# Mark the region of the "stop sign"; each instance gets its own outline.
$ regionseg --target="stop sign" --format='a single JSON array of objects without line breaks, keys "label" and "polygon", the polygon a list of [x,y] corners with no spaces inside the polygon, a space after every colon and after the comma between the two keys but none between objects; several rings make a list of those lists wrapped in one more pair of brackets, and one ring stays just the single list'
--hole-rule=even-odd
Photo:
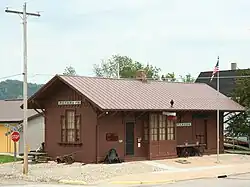
[{"label": "stop sign", "polygon": [[20,133],[16,131],[14,131],[13,133],[12,131],[11,137],[12,141],[17,142],[19,141],[20,137]]}]

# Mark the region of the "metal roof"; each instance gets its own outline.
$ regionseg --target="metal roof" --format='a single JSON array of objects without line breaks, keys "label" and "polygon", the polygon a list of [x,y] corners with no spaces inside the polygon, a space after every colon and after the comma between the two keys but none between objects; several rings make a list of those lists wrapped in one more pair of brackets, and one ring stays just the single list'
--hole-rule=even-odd
[{"label": "metal roof", "polygon": [[[101,108],[105,110],[216,110],[218,109],[224,111],[241,111],[246,110],[242,106],[205,84],[201,83],[178,83],[159,81],[151,80],[147,80],[147,82],[143,82],[139,80],[102,78],[77,76],[66,76],[62,75],[57,77],[72,87],[85,96]],[[170,103],[170,102],[173,98],[174,104],[172,109]]]},{"label": "metal roof", "polygon": [[[3,122],[21,122],[23,119],[23,111],[20,107],[22,103],[22,100],[0,100],[0,123]],[[39,114],[34,110],[28,110],[28,118],[33,117],[33,116]]]}]

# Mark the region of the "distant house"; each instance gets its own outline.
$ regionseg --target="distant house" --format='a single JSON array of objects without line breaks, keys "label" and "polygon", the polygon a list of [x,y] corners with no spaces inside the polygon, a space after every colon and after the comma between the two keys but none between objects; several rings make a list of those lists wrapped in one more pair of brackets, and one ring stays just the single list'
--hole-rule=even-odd
[{"label": "distant house", "polygon": [[[175,83],[171,82],[147,80],[144,73],[142,72],[134,79],[118,79],[76,76],[62,76],[56,75],[32,96],[28,99],[28,105],[29,109],[40,109],[44,110],[45,118],[45,150],[53,159],[57,156],[74,153],[75,161],[80,161],[85,163],[98,162],[104,159],[109,149],[114,148],[117,150],[119,157],[125,160],[147,160],[178,157],[178,149],[187,146],[193,146],[200,144],[205,145],[205,153],[216,153],[216,111],[219,107],[222,117],[224,112],[233,111],[245,111],[244,107],[216,91],[206,84],[186,83]],[[220,124],[220,138],[221,142],[220,151],[223,152],[223,124],[221,117]]]},{"label": "distant house", "polygon": [[[0,153],[13,153],[14,151],[14,145],[10,137],[11,132],[15,130],[19,131],[20,133],[20,140],[17,147],[19,153],[23,153],[23,136],[22,127],[23,115],[23,111],[20,107],[22,103],[22,100],[18,99],[14,100],[0,100]],[[44,117],[40,114],[34,110],[28,110],[28,133],[27,131],[28,139],[28,145],[29,149],[34,150],[32,149],[37,149],[44,140]]]},{"label": "distant house", "polygon": [[[236,77],[239,76],[237,69],[237,65],[236,63],[232,63],[231,66],[231,70],[220,70],[219,73],[220,78],[219,83],[219,91],[223,94],[229,97],[231,97],[236,85]],[[198,83],[203,83],[207,84],[213,88],[217,90],[217,73],[214,78],[210,83],[210,79],[212,75],[212,71],[205,71],[200,73],[195,82]]]}]

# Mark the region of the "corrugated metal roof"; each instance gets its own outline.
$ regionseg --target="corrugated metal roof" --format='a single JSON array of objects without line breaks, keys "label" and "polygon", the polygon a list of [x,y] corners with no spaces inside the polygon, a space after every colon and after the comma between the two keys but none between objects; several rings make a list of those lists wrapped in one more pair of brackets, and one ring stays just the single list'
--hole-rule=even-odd
[{"label": "corrugated metal roof", "polygon": [[[244,107],[233,101],[224,95],[207,85],[202,83],[176,83],[148,80],[146,83],[139,80],[99,78],[94,77],[72,76],[59,76],[61,79],[91,100],[101,108],[109,110],[173,110],[171,109],[180,110],[217,110],[217,109],[225,111],[243,111]],[[174,101],[174,106],[172,109],[170,103],[172,98]]]},{"label": "corrugated metal roof", "polygon": [[[3,122],[18,122],[23,120],[23,111],[20,107],[22,103],[22,100],[0,100],[0,123]],[[34,110],[28,110],[28,117],[31,117],[37,114],[39,114]]]}]

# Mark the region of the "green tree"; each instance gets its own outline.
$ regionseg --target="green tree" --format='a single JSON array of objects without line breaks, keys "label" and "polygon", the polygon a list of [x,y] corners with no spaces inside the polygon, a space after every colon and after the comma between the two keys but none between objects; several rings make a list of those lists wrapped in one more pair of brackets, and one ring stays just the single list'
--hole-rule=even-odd
[{"label": "green tree", "polygon": [[135,78],[136,74],[137,71],[142,69],[145,70],[148,79],[149,78],[158,79],[159,77],[160,68],[150,65],[145,65],[139,62],[135,61],[133,61],[130,57],[126,56],[117,55],[113,55],[112,57],[106,60],[102,60],[101,64],[95,64],[94,67],[94,72],[96,76],[103,77],[110,77],[110,78],[114,77],[118,77],[118,66],[119,68],[119,76],[122,78]]},{"label": "green tree", "polygon": [[191,83],[195,82],[195,78],[190,75],[192,74],[189,73],[184,76],[180,76],[180,77],[183,83],[184,82]]},{"label": "green tree", "polygon": [[250,76],[250,69],[246,69],[248,70],[238,70],[237,75],[240,77],[236,79],[236,86],[232,94],[232,99],[240,104],[246,108],[247,110],[246,112],[238,113],[234,113],[230,115],[227,128],[226,129],[227,134],[230,136],[237,136],[235,137],[242,136],[246,136],[250,137],[250,118],[249,120],[250,114],[250,110],[249,112],[250,106],[250,78],[245,76]]},{"label": "green tree", "polygon": [[164,81],[176,82],[176,77],[174,72],[170,73],[165,74],[167,75],[162,75],[161,79]]},{"label": "green tree", "polygon": [[76,72],[76,70],[71,66],[69,66],[65,68],[63,75],[77,75]]}]

